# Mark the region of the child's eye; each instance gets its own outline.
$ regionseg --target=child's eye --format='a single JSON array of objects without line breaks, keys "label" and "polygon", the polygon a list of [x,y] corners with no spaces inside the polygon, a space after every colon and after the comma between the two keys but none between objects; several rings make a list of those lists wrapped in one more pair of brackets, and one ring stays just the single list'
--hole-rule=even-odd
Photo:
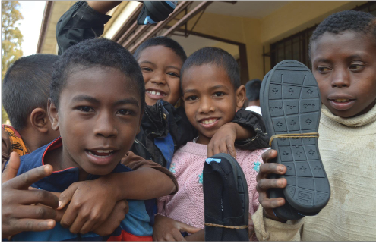
[{"label": "child's eye", "polygon": [[319,72],[319,73],[323,74],[327,73],[332,69],[330,67],[324,66],[318,66],[317,68]]},{"label": "child's eye", "polygon": [[76,108],[78,110],[84,112],[91,112],[95,110],[91,107],[89,106],[88,106],[80,106]]},{"label": "child's eye", "polygon": [[135,115],[136,113],[135,111],[127,109],[121,109],[117,111],[117,114],[124,115]]},{"label": "child's eye", "polygon": [[154,70],[148,67],[141,67],[141,70],[147,72],[151,72]]},{"label": "child's eye", "polygon": [[352,63],[349,67],[350,70],[356,72],[362,71],[364,69],[365,65],[357,63],[353,64]]},{"label": "child's eye", "polygon": [[193,101],[198,99],[198,96],[194,95],[192,95],[187,97],[186,96],[185,101]]},{"label": "child's eye", "polygon": [[219,92],[215,92],[213,95],[216,97],[220,97],[224,95],[225,95],[225,93],[221,91],[217,91]]},{"label": "child's eye", "polygon": [[181,76],[177,73],[173,72],[170,72],[166,73],[170,76],[179,78]]}]

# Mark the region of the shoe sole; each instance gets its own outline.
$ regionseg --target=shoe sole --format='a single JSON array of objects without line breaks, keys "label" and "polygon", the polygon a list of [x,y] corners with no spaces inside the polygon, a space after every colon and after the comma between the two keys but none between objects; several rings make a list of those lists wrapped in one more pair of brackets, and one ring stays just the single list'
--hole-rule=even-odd
[{"label": "shoe sole", "polygon": [[[309,69],[303,64],[297,61],[283,61],[276,65],[263,80],[260,93],[262,98],[260,99],[263,118],[269,136],[280,134],[302,133],[317,132],[321,113],[321,102],[320,95],[317,83]],[[285,175],[280,177],[287,179],[287,186],[282,190],[287,202],[294,208],[302,214],[316,214],[326,205],[330,197],[330,188],[326,173],[323,166],[318,148],[318,138],[277,138],[272,141],[271,147],[279,152],[275,162],[286,166],[287,170]]]},{"label": "shoe sole", "polygon": [[[206,159],[204,167],[204,202],[206,195],[205,191],[206,189],[205,185],[210,181],[205,177],[206,171],[210,171],[207,168],[208,164],[211,168],[211,163],[215,163],[220,164],[228,162],[230,164],[232,172],[234,179],[241,204],[243,215],[243,220],[244,224],[248,225],[249,200],[248,193],[248,185],[244,173],[242,169],[238,163],[233,157],[228,154],[220,153]],[[240,233],[239,229],[232,229],[238,232],[240,238],[232,240],[239,241],[245,240],[248,241],[248,234],[244,234]],[[207,215],[209,220],[215,222],[215,217]],[[211,241],[214,239],[205,238],[205,241]],[[223,171],[225,171],[223,166],[220,165]],[[215,239],[216,242],[220,239]],[[231,239],[227,239],[228,240],[232,241]],[[223,203],[220,204],[223,205]],[[206,225],[205,228],[206,231]],[[222,210],[223,212],[223,207]],[[206,233],[205,236],[206,238]]]}]

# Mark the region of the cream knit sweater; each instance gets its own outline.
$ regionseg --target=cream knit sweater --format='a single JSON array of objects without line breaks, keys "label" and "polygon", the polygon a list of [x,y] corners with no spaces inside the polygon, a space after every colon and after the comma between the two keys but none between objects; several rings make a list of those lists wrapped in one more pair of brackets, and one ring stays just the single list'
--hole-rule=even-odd
[{"label": "cream knit sweater", "polygon": [[321,156],[331,187],[331,196],[327,205],[318,215],[311,217],[306,217],[298,221],[289,221],[282,223],[263,217],[261,205],[252,218],[254,222],[256,235],[260,241],[376,241],[376,105],[366,114],[352,118],[345,119],[334,115],[323,105],[319,131],[319,148]]}]

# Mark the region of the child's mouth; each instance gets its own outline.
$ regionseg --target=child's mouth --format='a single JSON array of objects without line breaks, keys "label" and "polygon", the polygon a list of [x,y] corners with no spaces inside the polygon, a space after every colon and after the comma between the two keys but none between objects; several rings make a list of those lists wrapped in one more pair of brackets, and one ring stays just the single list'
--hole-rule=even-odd
[{"label": "child's mouth", "polygon": [[200,125],[201,125],[206,128],[209,128],[214,126],[218,123],[219,119],[220,118],[211,118],[209,119],[203,119],[199,121]]},{"label": "child's mouth", "polygon": [[350,99],[340,98],[338,99],[330,99],[330,104],[334,109],[339,110],[347,110],[351,108],[354,105],[355,101],[356,100]]},{"label": "child's mouth", "polygon": [[92,156],[101,157],[108,157],[114,153],[114,151],[112,150],[98,150],[90,151],[92,150],[87,150],[88,153],[94,155]]},{"label": "child's mouth", "polygon": [[149,90],[147,90],[146,93],[150,98],[155,99],[161,99],[165,97],[166,95],[167,94],[161,91]]},{"label": "child's mouth", "polygon": [[113,156],[116,151],[114,150],[101,150],[97,149],[99,150],[85,150],[89,158],[92,163],[101,165],[105,165],[110,163]]}]

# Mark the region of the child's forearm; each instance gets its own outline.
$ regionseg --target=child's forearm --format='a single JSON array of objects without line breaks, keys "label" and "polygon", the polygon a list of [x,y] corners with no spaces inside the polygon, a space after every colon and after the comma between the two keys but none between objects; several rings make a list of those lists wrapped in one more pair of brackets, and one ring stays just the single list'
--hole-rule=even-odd
[{"label": "child's forearm", "polygon": [[106,176],[111,184],[112,183],[115,189],[117,200],[131,199],[140,200],[144,200],[161,197],[170,194],[176,190],[176,186],[170,177],[163,173],[155,169],[147,167],[143,167],[133,171],[125,173],[114,173]]},{"label": "child's forearm", "polygon": [[246,139],[251,138],[256,135],[253,129],[249,129],[245,128],[242,126],[236,123],[229,123],[232,127],[233,125],[236,131],[236,139]]}]

